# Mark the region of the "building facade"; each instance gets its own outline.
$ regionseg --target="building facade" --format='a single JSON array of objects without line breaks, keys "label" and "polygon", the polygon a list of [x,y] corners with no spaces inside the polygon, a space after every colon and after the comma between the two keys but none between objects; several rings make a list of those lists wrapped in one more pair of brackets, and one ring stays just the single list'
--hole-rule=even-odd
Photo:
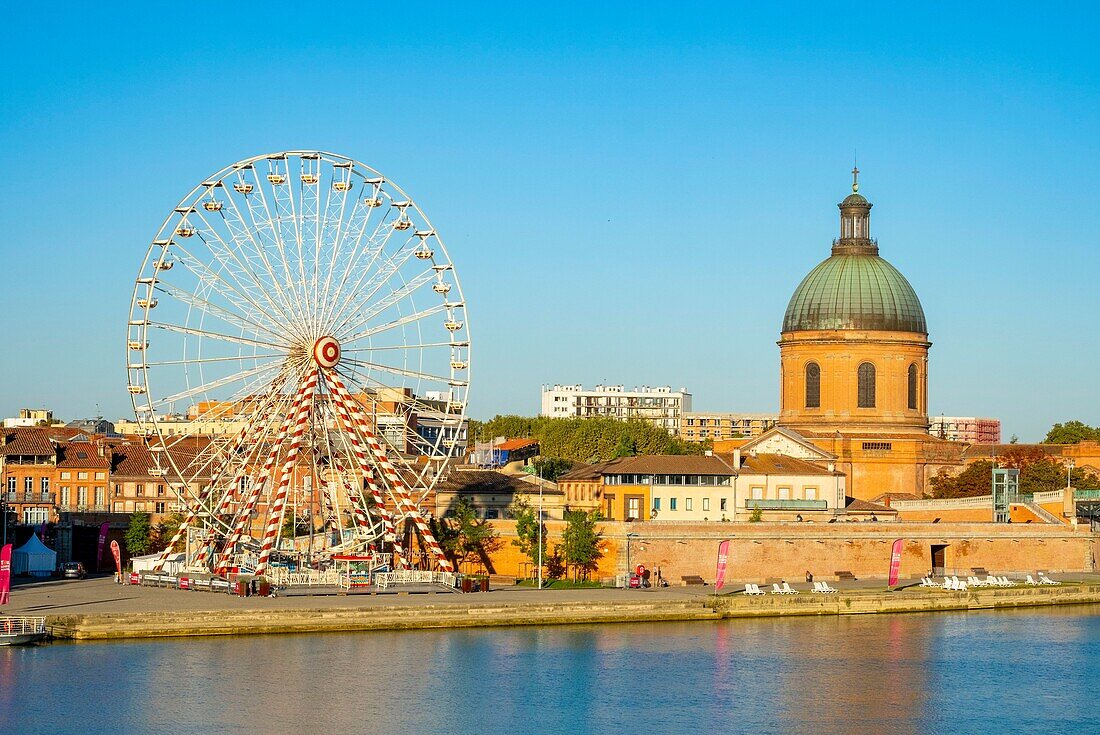
[{"label": "building facade", "polygon": [[[652,455],[620,458],[574,470],[558,479],[568,509],[598,510],[605,519],[623,521],[746,521],[755,513],[770,520],[793,520],[836,515],[844,512],[846,497],[846,477],[830,463],[771,453],[736,450],[729,454],[687,455]],[[826,458],[819,451],[812,456]]]},{"label": "building facade", "polygon": [[3,419],[3,428],[51,426],[55,424],[52,411],[48,409],[29,409],[25,408],[19,410],[19,415],[16,417],[11,417]]},{"label": "building facade", "polygon": [[929,432],[932,436],[949,441],[986,445],[999,444],[1001,440],[1001,423],[999,419],[975,417],[951,417],[939,416],[931,418]]},{"label": "building facade", "polygon": [[642,419],[675,434],[679,429],[681,417],[684,413],[691,411],[691,394],[683,388],[677,391],[668,386],[655,387],[643,386],[628,390],[622,385],[598,385],[591,389],[586,389],[581,385],[564,385],[542,386],[541,403],[541,415],[553,418],[579,418],[608,417],[622,420]]},{"label": "building facade", "polygon": [[686,441],[700,442],[708,440],[729,439],[758,436],[776,424],[779,416],[774,414],[728,413],[707,413],[693,412],[683,414],[681,418],[679,434]]},{"label": "building facade", "polygon": [[780,336],[780,427],[787,428],[835,458],[836,466],[845,472],[850,494],[865,501],[884,493],[924,494],[929,479],[943,466],[958,466],[965,445],[930,436],[927,403],[929,334],[923,309],[915,291],[902,274],[879,255],[879,245],[870,235],[870,202],[858,192],[858,170],[854,170],[852,191],[840,204],[840,233],[833,241],[831,254],[801,281],[787,307]]}]

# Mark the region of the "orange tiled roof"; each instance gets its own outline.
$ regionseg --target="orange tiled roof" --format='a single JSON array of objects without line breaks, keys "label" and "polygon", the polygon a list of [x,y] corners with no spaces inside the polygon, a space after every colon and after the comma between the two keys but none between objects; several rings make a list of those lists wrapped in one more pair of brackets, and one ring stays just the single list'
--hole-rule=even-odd
[{"label": "orange tiled roof", "polygon": [[849,512],[862,512],[880,514],[889,514],[896,515],[898,511],[887,506],[882,505],[873,502],[850,497],[846,498],[847,503],[844,509]]},{"label": "orange tiled roof", "polygon": [[752,473],[768,475],[839,475],[844,473],[836,472],[831,472],[825,467],[802,459],[776,454],[759,453],[755,456],[747,455],[742,455],[742,473]]},{"label": "orange tiled roof", "polygon": [[77,436],[89,436],[86,432],[78,429],[66,427],[15,427],[2,430],[3,445],[0,449],[0,454],[7,456],[54,456],[56,451],[55,442],[69,440]]},{"label": "orange tiled roof", "polygon": [[494,493],[503,494],[519,492],[523,493],[531,490],[528,484],[517,478],[496,471],[486,470],[456,470],[449,473],[436,487],[436,492],[453,492],[462,494],[483,493]]},{"label": "orange tiled roof", "polygon": [[57,446],[57,468],[85,468],[110,469],[110,461],[100,453],[100,449],[96,444],[89,442],[60,442]]},{"label": "orange tiled roof", "polygon": [[508,451],[512,451],[538,444],[538,441],[534,439],[524,439],[518,438],[516,439],[510,439],[503,442],[495,447],[493,448]]}]

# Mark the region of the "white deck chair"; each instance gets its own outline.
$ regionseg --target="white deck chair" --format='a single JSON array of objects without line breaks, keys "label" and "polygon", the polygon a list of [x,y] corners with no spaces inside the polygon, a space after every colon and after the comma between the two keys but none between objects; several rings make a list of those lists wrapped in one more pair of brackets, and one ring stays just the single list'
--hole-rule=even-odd
[{"label": "white deck chair", "polygon": [[744,594],[749,595],[754,594],[753,592],[751,583],[746,583],[745,585]]},{"label": "white deck chair", "polygon": [[1016,586],[1017,582],[1014,581],[1007,578],[1007,576],[1000,577],[1002,586],[1007,587],[1011,587]]},{"label": "white deck chair", "polygon": [[784,582],[782,586],[782,590],[784,594],[797,595],[798,591],[790,587],[789,583]]},{"label": "white deck chair", "polygon": [[822,584],[824,584],[820,581],[815,581],[813,584],[813,588],[812,592],[816,594],[823,593]]},{"label": "white deck chair", "polygon": [[1047,577],[1046,575],[1040,574],[1039,579],[1040,583],[1046,585],[1058,585],[1061,583]]},{"label": "white deck chair", "polygon": [[754,584],[752,585],[753,589],[753,594],[756,595],[763,595],[766,593],[762,590],[761,590],[758,584]]},{"label": "white deck chair", "polygon": [[783,594],[783,590],[781,588],[778,583],[773,583],[772,588],[772,594]]},{"label": "white deck chair", "polygon": [[829,586],[827,582],[822,582],[823,590],[824,592],[832,594],[834,593],[838,593],[839,590],[837,588],[833,588]]},{"label": "white deck chair", "polygon": [[1029,585],[1035,586],[1040,584],[1030,574],[1026,576],[1026,583]]}]

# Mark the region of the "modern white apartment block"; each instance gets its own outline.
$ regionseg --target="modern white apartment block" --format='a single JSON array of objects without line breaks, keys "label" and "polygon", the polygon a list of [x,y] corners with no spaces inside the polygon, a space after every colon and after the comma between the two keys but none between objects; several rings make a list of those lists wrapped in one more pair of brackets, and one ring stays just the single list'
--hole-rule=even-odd
[{"label": "modern white apartment block", "polygon": [[778,418],[778,414],[729,413],[685,412],[681,418],[679,433],[684,440],[699,442],[707,440],[728,439],[742,437],[756,437],[776,425]]},{"label": "modern white apartment block", "polygon": [[934,416],[930,418],[929,432],[932,436],[950,441],[967,442],[973,444],[999,444],[1001,440],[1001,424],[1000,419],[976,417],[956,417]]},{"label": "modern white apartment block", "polygon": [[591,389],[586,389],[581,385],[542,385],[541,415],[556,418],[583,417],[609,417],[623,420],[634,419],[643,419],[672,433],[678,432],[682,413],[691,411],[691,395],[684,387],[674,392],[670,386],[649,387],[643,386],[628,390],[622,385],[597,385]]}]

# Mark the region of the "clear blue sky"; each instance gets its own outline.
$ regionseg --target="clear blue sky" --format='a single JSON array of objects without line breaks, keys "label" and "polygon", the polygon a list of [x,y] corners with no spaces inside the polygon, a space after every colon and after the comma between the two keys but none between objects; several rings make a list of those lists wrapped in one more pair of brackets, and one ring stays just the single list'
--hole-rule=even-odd
[{"label": "clear blue sky", "polygon": [[191,187],[222,166],[253,154],[290,148],[325,148],[365,161],[403,186],[428,212],[450,249],[466,291],[475,346],[471,414],[536,413],[541,382],[683,384],[702,410],[775,411],[778,399],[778,332],[786,302],[802,276],[827,255],[856,148],[882,254],[907,275],[923,301],[932,335],[930,412],[1002,417],[1005,435],[1038,440],[1052,422],[1073,418],[1099,423],[1100,220],[1096,178],[1100,170],[1100,25],[1095,6],[922,4],[916,11],[885,3],[824,6],[653,4],[357,4],[359,10],[315,15],[303,4],[194,4],[159,13],[147,2],[128,8],[73,3],[65,11],[9,5],[0,32],[0,258],[4,337],[0,373],[0,414],[44,404],[63,416],[128,416],[123,342],[129,295],[146,245],[167,212]]}]

